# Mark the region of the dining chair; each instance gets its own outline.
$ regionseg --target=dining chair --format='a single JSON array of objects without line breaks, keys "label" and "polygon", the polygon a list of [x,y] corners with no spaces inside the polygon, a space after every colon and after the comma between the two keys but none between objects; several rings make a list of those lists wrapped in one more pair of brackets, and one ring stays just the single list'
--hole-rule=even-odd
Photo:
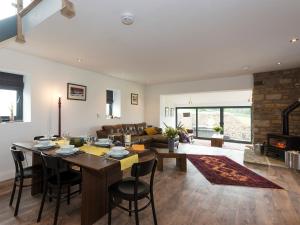
[{"label": "dining chair", "polygon": [[[70,198],[75,194],[80,192],[80,189],[71,193],[70,188],[75,185],[79,185],[80,187],[81,181],[81,173],[71,169],[65,170],[65,164],[61,157],[52,156],[41,153],[43,169],[44,173],[44,180],[43,195],[38,216],[37,222],[40,222],[45,201],[47,194],[52,200],[52,198],[56,199],[56,206],[54,220],[54,225],[56,225],[59,213],[60,205],[61,200],[67,198],[67,203],[70,204]],[[63,187],[67,187],[67,193],[62,193]]]},{"label": "dining chair", "polygon": [[9,205],[12,206],[14,199],[14,198],[17,186],[19,188],[18,193],[16,205],[14,213],[14,216],[17,216],[18,214],[19,207],[23,188],[26,187],[32,186],[32,183],[24,185],[24,180],[28,180],[32,178],[34,177],[32,176],[38,176],[40,175],[41,167],[39,166],[34,166],[24,167],[23,164],[24,160],[25,162],[25,157],[23,152],[19,150],[17,150],[14,146],[10,148],[15,166],[15,175],[13,187],[10,200]]},{"label": "dining chair", "polygon": [[[139,218],[138,213],[147,208],[150,204],[152,207],[152,209],[154,224],[157,225],[157,221],[155,207],[154,203],[153,186],[155,172],[157,163],[156,159],[150,160],[133,164],[131,171],[131,176],[124,179],[114,184],[109,187],[109,206],[108,221],[108,225],[111,225],[112,208],[115,206],[124,210],[128,212],[130,217],[134,211],[135,217],[136,225],[139,225]],[[147,198],[149,201],[142,207],[138,207],[138,201]],[[151,173],[150,179],[150,183],[140,180],[140,177],[143,177]],[[120,200],[128,201],[129,207],[127,208],[121,205]],[[132,201],[134,204],[134,209],[132,209]]]}]

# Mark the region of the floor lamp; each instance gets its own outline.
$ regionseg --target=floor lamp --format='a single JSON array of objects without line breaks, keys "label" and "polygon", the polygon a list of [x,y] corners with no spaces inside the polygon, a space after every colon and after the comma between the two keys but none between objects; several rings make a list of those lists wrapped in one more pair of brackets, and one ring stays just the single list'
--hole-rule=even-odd
[{"label": "floor lamp", "polygon": [[61,137],[61,97],[59,97],[58,102],[58,137]]}]

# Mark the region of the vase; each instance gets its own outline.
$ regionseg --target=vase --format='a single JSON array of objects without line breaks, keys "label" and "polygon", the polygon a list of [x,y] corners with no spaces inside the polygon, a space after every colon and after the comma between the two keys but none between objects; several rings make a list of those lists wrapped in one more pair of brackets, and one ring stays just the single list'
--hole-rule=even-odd
[{"label": "vase", "polygon": [[173,138],[169,138],[168,141],[168,148],[170,152],[174,152],[175,146],[175,139]]},{"label": "vase", "polygon": [[13,111],[11,111],[9,119],[10,122],[13,122],[14,120],[14,116]]}]

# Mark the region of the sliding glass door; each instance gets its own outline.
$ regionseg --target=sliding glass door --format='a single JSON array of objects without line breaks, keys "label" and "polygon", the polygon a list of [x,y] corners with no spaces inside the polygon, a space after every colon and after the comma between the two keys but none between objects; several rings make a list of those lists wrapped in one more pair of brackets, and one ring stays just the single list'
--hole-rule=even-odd
[{"label": "sliding glass door", "polygon": [[215,132],[213,129],[214,127],[219,126],[223,127],[222,133],[226,141],[246,143],[251,143],[252,137],[252,130],[251,123],[252,119],[251,114],[251,107],[246,106],[234,107],[221,107],[180,107],[176,108],[176,122],[177,126],[180,122],[186,128],[193,129],[196,137],[202,139],[210,139]]},{"label": "sliding glass door", "polygon": [[198,130],[197,137],[204,138],[211,138],[214,133],[213,127],[220,126],[220,108],[198,108],[197,111],[198,111],[197,116],[198,114],[198,122],[197,126]]}]

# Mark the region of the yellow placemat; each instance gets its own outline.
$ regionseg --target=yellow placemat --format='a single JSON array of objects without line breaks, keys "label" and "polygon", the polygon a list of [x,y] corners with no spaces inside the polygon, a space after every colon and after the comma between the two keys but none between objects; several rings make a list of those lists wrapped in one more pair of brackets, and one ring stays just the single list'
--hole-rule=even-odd
[{"label": "yellow placemat", "polygon": [[80,151],[81,150],[89,154],[95,155],[97,156],[101,156],[105,154],[110,150],[106,148],[104,148],[93,146],[83,145],[85,146],[80,147]]},{"label": "yellow placemat", "polygon": [[[80,151],[81,150],[89,154],[95,155],[97,156],[101,156],[105,154],[110,150],[106,148],[104,148],[93,146],[83,145],[85,146],[80,147]],[[121,169],[122,171],[132,167],[133,164],[139,162],[139,159],[137,154],[135,154],[133,155],[128,157],[120,160],[117,161],[119,161],[121,165]]]},{"label": "yellow placemat", "polygon": [[120,160],[121,168],[122,171],[132,167],[132,166],[134,163],[138,163],[139,161],[138,155],[136,154],[133,155],[128,157],[124,159],[122,159]]}]

